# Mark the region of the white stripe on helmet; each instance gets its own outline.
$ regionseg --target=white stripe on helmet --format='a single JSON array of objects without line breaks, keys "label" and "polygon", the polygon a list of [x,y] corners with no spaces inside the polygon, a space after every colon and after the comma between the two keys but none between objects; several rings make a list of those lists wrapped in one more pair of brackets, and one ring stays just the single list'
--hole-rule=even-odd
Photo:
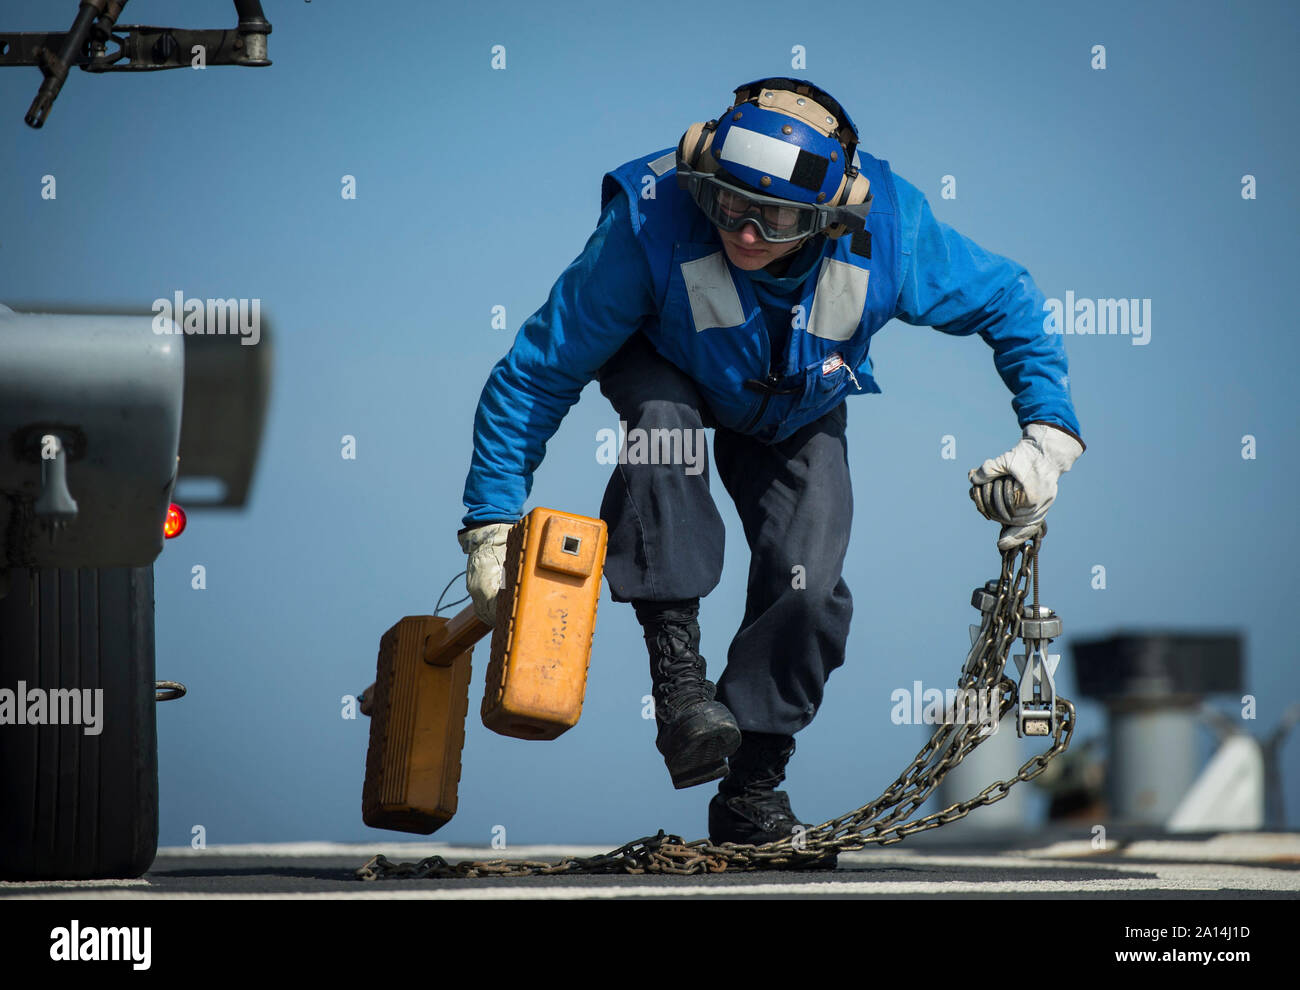
[{"label": "white stripe on helmet", "polygon": [[718,154],[719,161],[732,162],[787,181],[791,178],[800,149],[796,146],[761,133],[733,125],[728,131],[723,146]]}]

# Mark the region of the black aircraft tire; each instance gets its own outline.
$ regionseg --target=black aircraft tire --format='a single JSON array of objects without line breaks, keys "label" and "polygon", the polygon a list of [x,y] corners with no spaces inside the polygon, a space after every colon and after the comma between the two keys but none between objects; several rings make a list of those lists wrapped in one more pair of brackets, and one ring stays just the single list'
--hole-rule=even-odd
[{"label": "black aircraft tire", "polygon": [[[7,594],[0,598],[0,879],[72,879],[135,878],[147,871],[156,856],[158,831],[158,760],[156,726],[153,578],[152,566],[132,568],[71,569],[10,569]],[[46,699],[43,711],[27,702],[41,695]],[[72,700],[68,689],[78,689],[78,700]]]}]

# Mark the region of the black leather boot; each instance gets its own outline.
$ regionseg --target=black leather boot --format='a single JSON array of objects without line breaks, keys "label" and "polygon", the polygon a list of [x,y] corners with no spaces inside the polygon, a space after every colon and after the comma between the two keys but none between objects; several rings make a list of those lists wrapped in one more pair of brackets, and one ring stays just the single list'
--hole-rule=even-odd
[{"label": "black leather boot", "polygon": [[698,599],[671,602],[633,602],[649,650],[655,712],[658,729],[656,745],[663,756],[675,788],[681,789],[719,779],[727,774],[726,758],[740,746],[741,732],[731,712],[715,699],[715,685],[705,678],[706,662],[699,654]]},{"label": "black leather boot", "polygon": [[[796,748],[793,736],[747,731],[742,732],[742,743],[730,759],[729,773],[719,786],[719,792],[711,801],[708,815],[710,841],[716,844],[727,843],[761,845],[792,836],[802,824],[792,811],[787,792],[775,789],[785,778],[785,769]],[[834,869],[838,855],[831,853],[802,865],[802,868]]]}]

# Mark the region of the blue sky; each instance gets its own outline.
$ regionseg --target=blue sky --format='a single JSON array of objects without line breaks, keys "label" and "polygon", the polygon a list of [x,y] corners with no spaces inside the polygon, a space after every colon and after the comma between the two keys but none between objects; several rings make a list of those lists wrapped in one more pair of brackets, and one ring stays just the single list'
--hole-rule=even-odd
[{"label": "blue sky", "polygon": [[[157,297],[258,297],[274,337],[275,383],[251,508],[240,515],[197,514],[156,562],[158,675],[187,683],[191,695],[159,709],[162,844],[185,844],[198,823],[211,842],[390,838],[361,824],[360,797],[368,722],[340,718],[341,697],[371,683],[379,635],[402,615],[424,613],[465,560],[456,543],[475,403],[488,372],[594,227],[603,171],[676,141],[688,125],[721,112],[736,84],[766,75],[803,74],[837,96],[860,126],[864,147],[926,192],[938,217],[984,246],[1024,263],[1048,297],[1151,299],[1150,341],[1121,336],[1066,337],[1075,404],[1089,449],[1062,482],[1042,560],[1043,599],[1063,616],[1068,641],[1136,629],[1240,630],[1246,639],[1247,690],[1259,699],[1253,733],[1270,731],[1300,690],[1295,640],[1297,428],[1290,374],[1300,356],[1292,309],[1297,252],[1295,6],[1277,3],[1032,4],[745,4],[742,13],[687,4],[381,4],[360,21],[354,4],[269,2],[271,68],[71,76],[41,132],[21,122],[40,81],[36,68],[0,71],[0,300],[13,305],[147,306]],[[918,750],[924,730],[890,722],[890,692],[913,683],[951,687],[966,653],[970,589],[996,574],[995,528],[972,510],[965,472],[1014,445],[1020,431],[985,344],[895,323],[878,333],[871,350],[883,394],[849,399],[850,454],[857,506],[845,575],[857,602],[847,664],[832,676],[821,714],[801,735],[787,784],[797,813],[817,823],[875,798]],[[435,838],[485,844],[500,823],[512,842],[619,842],[657,830],[703,836],[710,786],[674,792],[641,711],[650,676],[632,610],[602,598],[582,722],[554,743],[499,738],[477,722],[486,650],[477,653],[458,814]],[[618,420],[593,384],[552,441],[529,502],[596,516],[610,468],[596,461],[597,432]],[[702,606],[703,653],[718,674],[742,611],[747,555],[734,509],[716,486],[729,537],[724,581]],[[229,2],[131,0],[125,21],[205,28],[234,24]],[[74,6],[10,0],[2,17],[6,30],[65,30]],[[1076,697],[1068,648],[1057,683],[1079,706],[1078,740],[1104,732],[1104,709]],[[1300,735],[1282,750],[1289,824],[1300,818]],[[189,587],[193,564],[207,568],[207,590]],[[44,174],[57,176],[58,199],[41,199]],[[344,434],[357,438],[356,460],[339,456]],[[505,306],[508,330],[491,328],[492,307]],[[343,175],[356,177],[356,199],[339,196]],[[1095,44],[1106,46],[1106,69],[1090,67]],[[506,68],[491,68],[492,46],[505,45]],[[940,457],[943,436],[956,437],[956,459]],[[956,177],[956,199],[941,197],[943,175]],[[1256,199],[1241,196],[1245,174],[1256,176]],[[1242,458],[1243,436],[1255,437],[1255,459]]]}]

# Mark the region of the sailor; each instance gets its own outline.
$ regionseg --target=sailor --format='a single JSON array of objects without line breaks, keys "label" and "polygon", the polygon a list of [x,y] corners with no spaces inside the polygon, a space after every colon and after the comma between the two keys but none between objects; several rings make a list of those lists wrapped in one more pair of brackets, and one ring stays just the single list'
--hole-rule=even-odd
[{"label": "sailor", "polygon": [[707,817],[711,841],[759,844],[790,836],[800,824],[780,786],[799,731],[815,719],[829,674],[844,662],[853,601],[841,573],[852,522],[845,398],[878,392],[869,351],[872,336],[893,318],[958,336],[978,333],[990,347],[1023,433],[1013,449],[969,472],[974,485],[1009,475],[1024,487],[1025,501],[999,534],[999,549],[1016,547],[1037,533],[1057,493],[1057,481],[1084,449],[1070,394],[1062,336],[1044,332],[1044,297],[1023,266],[985,250],[935,218],[923,193],[859,147],[859,131],[836,99],[804,79],[769,78],[742,85],[719,118],[690,126],[679,142],[606,173],[597,229],[491,372],[477,407],[460,545],[468,555],[467,586],[479,616],[493,622],[508,529],[519,517],[548,442],[588,381],[595,379],[630,433],[712,429],[716,472],[736,508],[751,553],[745,612],[715,686],[699,653],[698,604],[720,581],[725,533],[707,471],[665,458],[619,458],[599,510],[610,531],[604,575],[613,601],[632,603],[648,647],[659,749],[677,789],[719,780]]}]

